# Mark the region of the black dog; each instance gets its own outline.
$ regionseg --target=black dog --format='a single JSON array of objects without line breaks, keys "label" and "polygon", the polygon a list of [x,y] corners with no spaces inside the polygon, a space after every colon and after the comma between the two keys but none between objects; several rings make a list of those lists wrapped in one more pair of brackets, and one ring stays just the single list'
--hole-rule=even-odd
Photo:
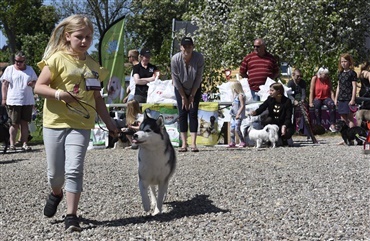
[{"label": "black dog", "polygon": [[10,136],[9,132],[10,124],[10,120],[8,117],[7,112],[5,106],[0,106],[0,142],[2,142],[4,143],[4,147],[3,152],[5,154],[8,148]]},{"label": "black dog", "polygon": [[357,144],[358,145],[362,145],[364,140],[366,140],[367,135],[366,130],[361,127],[356,126],[351,128],[347,125],[345,121],[341,120],[337,121],[337,122],[335,126],[337,130],[341,133],[342,138],[347,145],[354,145],[354,140],[356,140]]}]

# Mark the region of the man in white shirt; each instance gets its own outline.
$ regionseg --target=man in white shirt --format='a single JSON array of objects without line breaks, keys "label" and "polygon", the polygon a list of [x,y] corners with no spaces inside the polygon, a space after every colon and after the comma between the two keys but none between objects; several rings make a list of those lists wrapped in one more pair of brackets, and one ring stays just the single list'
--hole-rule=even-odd
[{"label": "man in white shirt", "polygon": [[21,130],[21,141],[23,144],[22,149],[27,151],[32,149],[27,144],[29,132],[28,124],[31,120],[33,107],[35,103],[33,89],[37,80],[37,75],[31,66],[26,65],[26,56],[21,50],[15,54],[14,65],[11,65],[6,68],[2,76],[2,105],[6,106],[12,124],[9,130],[10,136],[10,149],[15,151],[15,141],[19,126]]}]

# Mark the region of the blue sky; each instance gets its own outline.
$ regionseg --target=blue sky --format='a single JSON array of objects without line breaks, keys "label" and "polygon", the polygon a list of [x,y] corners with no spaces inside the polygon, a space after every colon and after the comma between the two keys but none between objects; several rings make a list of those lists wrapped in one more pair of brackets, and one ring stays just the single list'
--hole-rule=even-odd
[{"label": "blue sky", "polygon": [[4,35],[3,35],[1,31],[0,32],[0,48],[2,48],[6,43],[6,39]]}]

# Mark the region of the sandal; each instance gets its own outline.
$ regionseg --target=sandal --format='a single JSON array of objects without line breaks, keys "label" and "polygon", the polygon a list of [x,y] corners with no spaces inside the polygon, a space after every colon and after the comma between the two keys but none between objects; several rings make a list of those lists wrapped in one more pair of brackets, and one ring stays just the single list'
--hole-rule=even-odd
[{"label": "sandal", "polygon": [[192,147],[191,150],[191,152],[199,152],[199,149],[196,147]]},{"label": "sandal", "polygon": [[181,148],[177,151],[182,152],[187,152],[187,148],[185,147],[186,148],[183,147]]}]

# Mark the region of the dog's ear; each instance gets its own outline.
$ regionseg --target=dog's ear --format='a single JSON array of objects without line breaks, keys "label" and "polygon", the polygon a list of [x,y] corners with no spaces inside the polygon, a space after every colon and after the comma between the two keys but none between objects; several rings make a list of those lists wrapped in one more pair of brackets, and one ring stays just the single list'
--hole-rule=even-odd
[{"label": "dog's ear", "polygon": [[149,114],[151,110],[148,108],[146,110],[145,108],[144,115],[144,120],[150,118]]},{"label": "dog's ear", "polygon": [[157,120],[156,122],[158,126],[164,127],[164,119],[162,115],[160,115]]}]

